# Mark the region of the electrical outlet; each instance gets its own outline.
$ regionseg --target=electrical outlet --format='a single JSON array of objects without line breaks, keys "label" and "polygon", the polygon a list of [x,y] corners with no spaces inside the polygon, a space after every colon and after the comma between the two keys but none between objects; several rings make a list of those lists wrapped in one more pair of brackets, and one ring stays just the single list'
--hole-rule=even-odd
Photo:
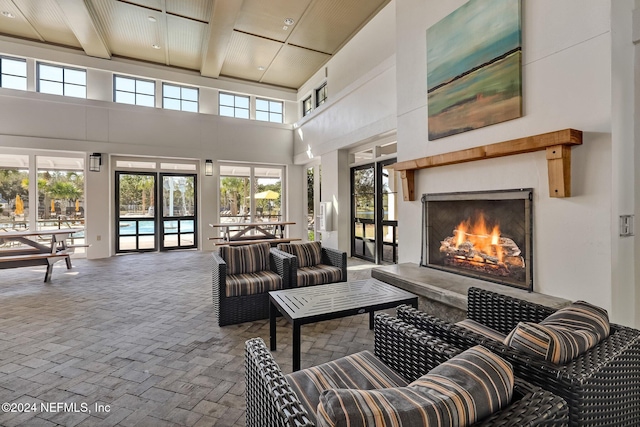
[{"label": "electrical outlet", "polygon": [[96,238],[97,241],[101,241],[101,235],[97,235]]},{"label": "electrical outlet", "polygon": [[625,237],[634,235],[634,215],[620,215],[620,236]]}]

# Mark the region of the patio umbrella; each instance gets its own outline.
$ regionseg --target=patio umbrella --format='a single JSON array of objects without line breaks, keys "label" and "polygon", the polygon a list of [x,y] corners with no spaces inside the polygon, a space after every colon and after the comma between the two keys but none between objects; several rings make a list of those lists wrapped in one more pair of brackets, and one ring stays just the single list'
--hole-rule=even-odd
[{"label": "patio umbrella", "polygon": [[24,203],[21,198],[20,195],[16,195],[15,212],[16,215],[20,215],[24,214]]},{"label": "patio umbrella", "polygon": [[52,199],[51,202],[51,213],[55,213],[55,200]]},{"label": "patio umbrella", "polygon": [[265,190],[267,191],[260,192],[255,194],[254,197],[256,199],[268,199],[272,200],[280,198],[280,194],[274,191],[270,190]]},{"label": "patio umbrella", "polygon": [[80,205],[79,200],[76,200],[75,205],[75,211],[78,212],[79,212],[80,208]]}]

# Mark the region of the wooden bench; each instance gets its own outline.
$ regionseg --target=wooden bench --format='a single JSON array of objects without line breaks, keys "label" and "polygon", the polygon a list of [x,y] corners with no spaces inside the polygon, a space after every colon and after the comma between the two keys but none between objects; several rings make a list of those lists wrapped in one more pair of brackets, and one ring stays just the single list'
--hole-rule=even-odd
[{"label": "wooden bench", "polygon": [[269,243],[273,246],[275,246],[279,243],[289,243],[293,241],[301,241],[301,238],[278,238],[274,239],[249,239],[218,242],[214,244],[217,246],[235,246],[252,244],[261,243]]},{"label": "wooden bench", "polygon": [[51,277],[54,263],[60,260],[65,260],[69,269],[70,261],[69,254],[65,251],[61,251],[56,253],[38,253],[14,255],[4,255],[0,256],[0,269],[24,267],[39,265],[46,265],[47,269],[45,275],[44,282],[48,282]]}]

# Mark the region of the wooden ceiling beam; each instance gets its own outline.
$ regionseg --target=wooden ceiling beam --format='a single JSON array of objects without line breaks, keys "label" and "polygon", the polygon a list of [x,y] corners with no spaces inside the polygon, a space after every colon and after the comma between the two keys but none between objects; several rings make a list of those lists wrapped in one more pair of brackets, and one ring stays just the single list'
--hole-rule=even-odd
[{"label": "wooden ceiling beam", "polygon": [[416,170],[506,156],[546,150],[548,163],[550,197],[570,197],[571,193],[571,146],[582,144],[582,131],[570,129],[556,131],[457,151],[399,162],[394,165],[394,169],[401,173],[403,193],[403,201],[415,201],[415,189],[414,178]]},{"label": "wooden ceiling beam", "polygon": [[69,27],[81,45],[86,54],[90,56],[107,59],[111,59],[111,53],[91,13],[86,4],[83,0],[55,0],[62,12]]},{"label": "wooden ceiling beam", "polygon": [[218,78],[222,69],[237,18],[243,6],[243,0],[215,0],[213,5],[206,38],[203,43],[203,47],[201,69],[201,75],[207,77]]}]

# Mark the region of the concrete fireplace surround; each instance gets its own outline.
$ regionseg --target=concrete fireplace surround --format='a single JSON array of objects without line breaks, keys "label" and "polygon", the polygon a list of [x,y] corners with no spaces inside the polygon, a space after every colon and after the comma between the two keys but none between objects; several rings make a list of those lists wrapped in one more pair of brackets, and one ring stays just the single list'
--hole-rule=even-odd
[{"label": "concrete fireplace surround", "polygon": [[534,292],[532,292],[456,274],[420,266],[414,263],[402,263],[398,264],[378,267],[371,270],[371,276],[375,278],[411,292],[419,296],[419,309],[450,322],[456,322],[466,318],[467,302],[467,292],[470,287],[476,287],[511,296],[550,307],[560,308],[572,302],[565,299]]}]

